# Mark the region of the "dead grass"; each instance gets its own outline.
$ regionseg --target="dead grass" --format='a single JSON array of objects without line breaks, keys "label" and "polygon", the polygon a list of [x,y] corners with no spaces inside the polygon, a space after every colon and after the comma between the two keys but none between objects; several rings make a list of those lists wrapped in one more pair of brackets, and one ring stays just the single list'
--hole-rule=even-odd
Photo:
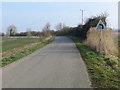
[{"label": "dead grass", "polygon": [[101,31],[96,31],[96,29],[94,28],[90,28],[90,29],[87,34],[87,38],[85,42],[84,43],[90,47],[100,52],[105,54],[109,54],[118,53],[118,50],[114,40],[115,36],[113,33],[113,30],[112,29],[102,30],[102,39],[100,41],[100,33]]},{"label": "dead grass", "polygon": [[[119,88],[120,86],[120,76],[119,78],[120,70],[118,64],[118,57],[116,57],[112,55],[108,56],[110,57],[108,58],[104,55],[88,47],[82,43],[79,42],[81,41],[77,38],[71,37],[71,38],[75,43],[78,49],[79,50],[84,61],[88,70],[90,78],[91,78],[92,86],[94,89],[92,90],[120,90]],[[111,60],[112,59],[114,60]]]}]

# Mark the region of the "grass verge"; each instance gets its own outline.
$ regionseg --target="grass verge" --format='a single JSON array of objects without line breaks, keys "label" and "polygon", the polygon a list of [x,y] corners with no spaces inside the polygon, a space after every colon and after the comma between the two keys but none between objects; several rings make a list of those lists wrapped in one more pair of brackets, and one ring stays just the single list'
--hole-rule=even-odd
[{"label": "grass verge", "polygon": [[6,65],[7,65],[21,58],[30,54],[38,49],[43,47],[48,44],[54,40],[54,38],[52,38],[39,44],[34,47],[20,52],[15,54],[8,58],[3,58],[5,59],[0,60],[0,66],[3,67]]},{"label": "grass verge", "polygon": [[101,54],[100,53],[93,50],[82,43],[80,43],[79,39],[75,38],[76,37],[71,37],[72,41],[73,40],[77,47],[80,52],[83,59],[86,64],[88,71],[89,74],[91,79],[93,89],[94,88],[112,88],[114,90],[119,89],[120,85],[120,72],[119,68],[116,67],[116,63],[114,61],[110,61],[110,59],[109,58],[105,58],[105,56]]}]

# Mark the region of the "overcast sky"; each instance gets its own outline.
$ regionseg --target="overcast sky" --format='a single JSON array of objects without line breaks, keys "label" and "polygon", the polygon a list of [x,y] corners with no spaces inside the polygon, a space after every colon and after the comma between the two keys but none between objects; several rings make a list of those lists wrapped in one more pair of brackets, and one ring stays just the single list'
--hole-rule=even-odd
[{"label": "overcast sky", "polygon": [[105,11],[109,13],[109,16],[107,20],[108,22],[108,26],[117,29],[118,27],[118,3],[116,2],[3,2],[2,5],[2,20],[3,32],[6,32],[7,27],[12,24],[16,25],[17,29],[18,32],[22,32],[26,31],[26,28],[30,28],[33,30],[37,31],[42,30],[43,27],[48,21],[51,25],[51,29],[54,29],[55,25],[61,22],[68,26],[72,26],[70,27],[76,26],[81,23],[81,13],[80,9],[86,10],[84,12],[84,20],[92,16],[98,15]]}]

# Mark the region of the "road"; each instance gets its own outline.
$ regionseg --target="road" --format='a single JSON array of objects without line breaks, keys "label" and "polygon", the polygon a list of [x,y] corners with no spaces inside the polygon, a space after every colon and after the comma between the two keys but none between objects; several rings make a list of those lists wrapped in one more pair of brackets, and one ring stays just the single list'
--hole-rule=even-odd
[{"label": "road", "polygon": [[80,54],[75,45],[69,38],[65,37],[56,37],[56,39],[50,44],[21,59],[9,65],[8,65],[2,69],[2,73],[3,85],[2,83],[3,88],[90,88],[91,83],[88,75],[86,67],[82,59]]}]

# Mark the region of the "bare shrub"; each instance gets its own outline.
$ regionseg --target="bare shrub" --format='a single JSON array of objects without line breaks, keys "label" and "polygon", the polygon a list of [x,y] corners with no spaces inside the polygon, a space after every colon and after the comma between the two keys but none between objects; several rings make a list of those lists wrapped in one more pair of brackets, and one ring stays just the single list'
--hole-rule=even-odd
[{"label": "bare shrub", "polygon": [[47,23],[46,23],[42,30],[43,31],[39,33],[40,42],[41,41],[47,40],[45,39],[48,38],[52,36],[51,32],[50,27],[51,26],[49,22]]},{"label": "bare shrub", "polygon": [[97,31],[96,28],[90,28],[90,29],[87,33],[87,38],[84,43],[94,49],[102,53],[108,54],[117,53],[117,49],[114,41],[114,37],[113,30],[112,29],[102,30],[102,37],[100,40],[100,35],[101,31]]},{"label": "bare shrub", "polygon": [[63,25],[64,24],[60,23],[59,24],[55,26],[56,30],[62,30],[63,29]]}]

